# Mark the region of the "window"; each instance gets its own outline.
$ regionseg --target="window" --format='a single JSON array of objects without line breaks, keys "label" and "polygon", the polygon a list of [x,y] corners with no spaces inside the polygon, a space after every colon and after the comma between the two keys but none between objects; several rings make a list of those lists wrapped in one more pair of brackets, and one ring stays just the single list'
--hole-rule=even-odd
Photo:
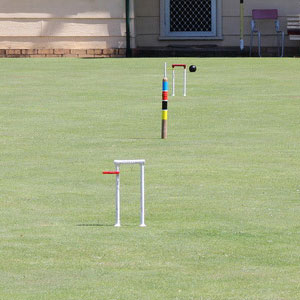
[{"label": "window", "polygon": [[220,7],[220,0],[161,0],[161,38],[207,38],[220,37],[220,24],[220,15],[218,6]]}]

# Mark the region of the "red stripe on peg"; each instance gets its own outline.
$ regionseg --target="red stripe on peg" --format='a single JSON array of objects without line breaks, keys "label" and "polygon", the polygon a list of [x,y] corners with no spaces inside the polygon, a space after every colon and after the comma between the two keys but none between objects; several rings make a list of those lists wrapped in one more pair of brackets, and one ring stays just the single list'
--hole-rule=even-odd
[{"label": "red stripe on peg", "polygon": [[168,91],[163,91],[162,94],[162,100],[168,100]]}]

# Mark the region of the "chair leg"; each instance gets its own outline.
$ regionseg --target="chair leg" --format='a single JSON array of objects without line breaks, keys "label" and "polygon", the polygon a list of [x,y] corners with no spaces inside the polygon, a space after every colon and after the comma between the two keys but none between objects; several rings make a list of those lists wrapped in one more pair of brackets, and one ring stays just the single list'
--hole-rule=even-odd
[{"label": "chair leg", "polygon": [[284,53],[285,47],[284,43],[285,41],[285,33],[280,31],[279,31],[277,35],[277,41],[278,53],[278,57],[284,57]]},{"label": "chair leg", "polygon": [[280,49],[281,48],[280,43],[280,36],[278,32],[277,35],[277,53],[279,58],[281,53],[279,52],[281,52]]},{"label": "chair leg", "polygon": [[249,54],[251,58],[252,54],[253,40],[253,32],[251,32],[250,41],[250,54]]},{"label": "chair leg", "polygon": [[286,33],[282,32],[282,48],[281,57],[284,57],[285,43],[285,34]]},{"label": "chair leg", "polygon": [[261,56],[261,34],[262,33],[258,32],[258,52],[260,58]]}]

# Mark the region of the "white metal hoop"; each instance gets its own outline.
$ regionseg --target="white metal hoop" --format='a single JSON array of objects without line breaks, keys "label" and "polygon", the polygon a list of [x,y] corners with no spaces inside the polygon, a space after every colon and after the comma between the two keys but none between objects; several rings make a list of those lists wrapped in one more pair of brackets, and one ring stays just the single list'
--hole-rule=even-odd
[{"label": "white metal hoop", "polygon": [[145,187],[144,182],[145,178],[144,174],[145,164],[145,160],[139,159],[141,160],[115,160],[114,162],[116,169],[116,220],[115,227],[119,227],[121,226],[120,217],[120,165],[125,164],[139,164],[140,166],[140,178],[141,176],[140,185],[140,208],[141,212],[140,219],[140,227],[146,227],[145,222],[145,196],[144,189]]}]

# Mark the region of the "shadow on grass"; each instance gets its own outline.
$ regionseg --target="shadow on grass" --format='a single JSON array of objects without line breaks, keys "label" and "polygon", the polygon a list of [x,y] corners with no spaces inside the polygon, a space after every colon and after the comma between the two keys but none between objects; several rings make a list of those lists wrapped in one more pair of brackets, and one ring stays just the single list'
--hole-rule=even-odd
[{"label": "shadow on grass", "polygon": [[117,139],[123,141],[134,140],[158,140],[162,139],[159,137],[137,137],[133,138],[127,137],[129,138],[119,138]]},{"label": "shadow on grass", "polygon": [[158,137],[156,138],[130,138],[128,139],[135,140],[157,140],[162,139]]},{"label": "shadow on grass", "polygon": [[[96,224],[78,224],[75,226],[80,227],[111,227],[118,228],[114,226],[114,224],[100,224],[94,223]],[[137,227],[137,224],[127,224],[120,226],[122,227],[126,227],[128,228],[133,227]],[[117,227],[119,228],[121,227]]]},{"label": "shadow on grass", "polygon": [[78,224],[75,226],[82,227],[114,227],[114,225],[112,224]]}]

